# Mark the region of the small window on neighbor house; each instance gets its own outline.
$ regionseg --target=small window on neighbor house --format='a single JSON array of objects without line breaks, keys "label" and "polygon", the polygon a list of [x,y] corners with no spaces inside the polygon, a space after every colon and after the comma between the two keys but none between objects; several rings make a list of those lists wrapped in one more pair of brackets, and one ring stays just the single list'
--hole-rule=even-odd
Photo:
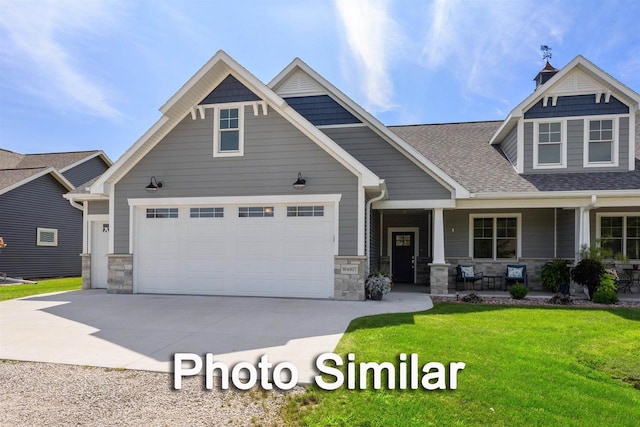
[{"label": "small window on neighbor house", "polygon": [[190,218],[224,218],[224,208],[220,207],[216,208],[190,208]]},{"label": "small window on neighbor house", "polygon": [[539,165],[558,165],[562,164],[562,126],[561,122],[552,122],[548,123],[538,123],[538,154],[537,159]]},{"label": "small window on neighbor house", "polygon": [[287,217],[319,217],[324,216],[324,206],[287,206]]},{"label": "small window on neighbor house", "polygon": [[50,228],[37,228],[37,243],[36,241],[37,246],[58,246],[58,230]]},{"label": "small window on neighbor house", "polygon": [[274,207],[239,207],[238,216],[242,218],[247,217],[274,217]]},{"label": "small window on neighbor house", "polygon": [[242,107],[237,107],[233,108],[225,108],[217,109],[215,115],[214,146],[214,156],[242,156],[244,151],[243,140],[243,127],[244,111]]},{"label": "small window on neighbor house", "polygon": [[613,137],[613,120],[609,119],[610,120],[589,120],[589,127],[588,150],[588,163],[609,163],[613,162],[613,148],[614,144]]},{"label": "small window on neighbor house", "polygon": [[178,208],[150,208],[146,210],[146,218],[153,219],[176,218],[178,218]]}]

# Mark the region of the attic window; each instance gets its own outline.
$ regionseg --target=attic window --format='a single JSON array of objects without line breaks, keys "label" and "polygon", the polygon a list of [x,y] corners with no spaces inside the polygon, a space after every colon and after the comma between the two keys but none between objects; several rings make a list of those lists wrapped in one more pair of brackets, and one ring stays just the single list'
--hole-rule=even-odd
[{"label": "attic window", "polygon": [[242,156],[244,153],[244,131],[243,127],[244,123],[244,107],[233,107],[231,108],[216,108],[214,116],[214,157],[235,156]]},{"label": "attic window", "polygon": [[58,230],[50,228],[41,228],[37,227],[37,239],[36,246],[58,246]]}]

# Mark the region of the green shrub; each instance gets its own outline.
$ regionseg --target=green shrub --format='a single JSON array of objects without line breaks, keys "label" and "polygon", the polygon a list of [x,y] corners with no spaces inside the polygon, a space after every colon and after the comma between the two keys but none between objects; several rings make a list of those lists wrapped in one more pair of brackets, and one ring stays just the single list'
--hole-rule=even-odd
[{"label": "green shrub", "polygon": [[514,299],[524,299],[528,293],[528,289],[527,287],[516,282],[516,284],[511,287],[509,291],[511,295]]},{"label": "green shrub", "polygon": [[615,277],[614,275],[609,273],[604,273],[600,278],[600,284],[598,288],[598,292],[600,290],[609,291],[614,293],[617,291],[617,287],[615,283]]},{"label": "green shrub", "polygon": [[593,296],[592,301],[597,303],[604,304],[613,304],[619,301],[619,300],[615,292],[607,289],[598,289]]}]

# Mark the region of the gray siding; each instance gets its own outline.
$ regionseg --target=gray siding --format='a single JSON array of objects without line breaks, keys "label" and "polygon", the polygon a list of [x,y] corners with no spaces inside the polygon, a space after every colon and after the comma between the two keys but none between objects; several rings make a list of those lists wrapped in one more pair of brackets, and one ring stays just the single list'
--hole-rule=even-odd
[{"label": "gray siding", "polygon": [[212,104],[236,102],[255,101],[260,100],[260,98],[230,74],[210,93],[199,103],[202,104]]},{"label": "gray siding", "polygon": [[515,166],[517,165],[517,127],[510,132],[501,144],[500,147],[511,164]]},{"label": "gray siding", "polygon": [[363,164],[381,178],[385,179],[389,193],[389,200],[451,199],[451,192],[445,188],[433,178],[379,136],[368,127],[350,127],[348,128],[326,128],[321,130]]},{"label": "gray siding", "polygon": [[[8,245],[0,255],[0,272],[5,272],[11,277],[40,278],[70,276],[79,276],[81,272],[81,260],[79,255],[82,251],[82,213],[61,196],[68,191],[50,175],[45,175],[7,193],[0,195],[0,234]],[[58,247],[36,246],[37,227],[58,229]]]},{"label": "gray siding", "polygon": [[76,187],[77,187],[90,181],[103,173],[109,168],[99,156],[91,159],[64,172],[62,175],[72,183]]},{"label": "gray siding", "polygon": [[368,248],[370,259],[370,266],[371,270],[380,269],[380,223],[380,211],[375,210],[371,209],[370,214],[370,240],[368,244]]},{"label": "gray siding", "polygon": [[556,215],[557,223],[556,221],[557,237],[557,251],[556,253],[558,258],[575,258],[575,210],[571,209],[556,209]]},{"label": "gray siding", "polygon": [[583,168],[584,138],[584,130],[588,123],[586,119],[567,120],[567,169],[533,169],[533,128],[534,124],[529,122],[524,124],[525,162],[525,174],[531,174],[538,173],[542,174],[598,172],[628,171],[629,159],[628,146],[629,148],[629,121],[628,117],[619,117],[614,126],[618,127],[619,135],[619,167],[609,167]]},{"label": "gray siding", "polygon": [[331,97],[327,95],[320,95],[318,96],[310,96],[285,98],[288,104],[309,121],[316,126],[326,125],[347,124],[362,123],[359,119],[354,116]]},{"label": "gray siding", "polygon": [[[270,108],[268,116],[254,116],[252,108],[245,107],[244,157],[214,158],[212,154],[213,146],[213,124],[211,118],[192,120],[189,114],[115,186],[115,253],[129,253],[129,210],[127,198],[145,198],[281,195],[320,194],[342,193],[339,211],[340,218],[339,255],[357,255],[357,178],[287,121]],[[143,189],[153,175],[163,184],[163,188],[152,196]],[[301,191],[294,190],[292,186],[299,170],[307,179],[307,187]]]},{"label": "gray siding", "polygon": [[84,202],[88,204],[88,214],[92,215],[101,214],[108,214],[109,212],[109,202],[107,201],[87,201],[89,202]]},{"label": "gray siding", "polygon": [[554,242],[554,209],[529,209],[522,211],[511,209],[499,209],[497,210],[463,210],[445,211],[444,219],[445,239],[445,257],[462,258],[469,257],[469,215],[473,214],[514,213],[522,213],[522,258],[553,258],[554,254],[553,248]]},{"label": "gray siding", "polygon": [[611,95],[609,104],[604,102],[604,94],[601,98],[600,103],[595,103],[595,94],[588,95],[564,96],[558,97],[555,108],[550,101],[544,108],[542,99],[523,114],[525,119],[544,118],[557,118],[577,116],[617,114],[629,114],[629,107]]}]

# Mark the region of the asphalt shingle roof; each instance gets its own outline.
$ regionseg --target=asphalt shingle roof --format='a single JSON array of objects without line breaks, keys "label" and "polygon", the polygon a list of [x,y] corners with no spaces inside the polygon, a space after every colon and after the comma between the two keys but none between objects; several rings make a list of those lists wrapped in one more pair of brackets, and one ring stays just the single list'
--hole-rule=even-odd
[{"label": "asphalt shingle roof", "polygon": [[0,169],[0,190],[2,190],[26,179],[37,174],[47,168],[27,168],[25,169]]},{"label": "asphalt shingle roof", "polygon": [[640,156],[636,150],[636,171],[626,172],[557,173],[551,174],[535,174],[519,175],[498,147],[489,144],[489,140],[503,122],[501,121],[398,126],[388,126],[391,130],[420,152],[424,156],[472,193],[515,192],[612,190],[640,189]]}]

